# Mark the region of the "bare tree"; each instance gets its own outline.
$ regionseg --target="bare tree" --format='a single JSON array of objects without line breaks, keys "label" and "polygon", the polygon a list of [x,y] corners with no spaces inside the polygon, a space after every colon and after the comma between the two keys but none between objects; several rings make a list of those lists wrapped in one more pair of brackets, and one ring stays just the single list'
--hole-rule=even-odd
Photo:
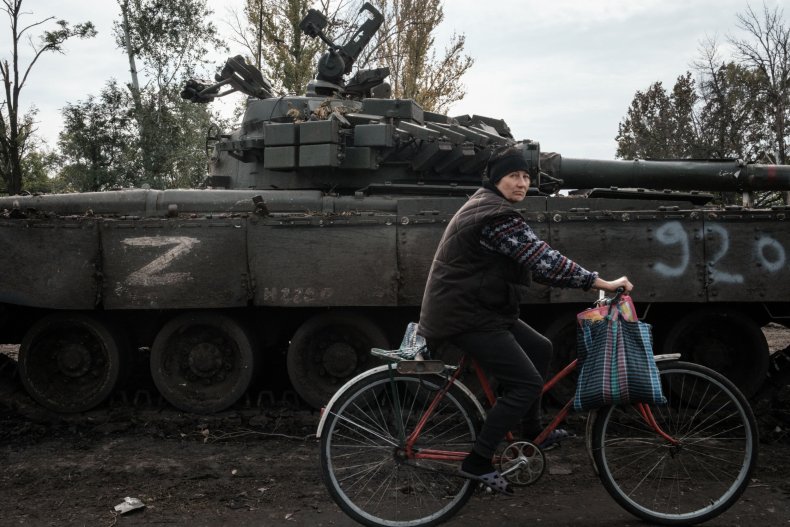
[{"label": "bare tree", "polygon": [[[32,69],[42,55],[48,52],[63,52],[63,44],[72,37],[87,38],[95,36],[96,32],[92,23],[88,22],[69,27],[69,23],[64,20],[55,21],[55,17],[51,16],[26,25],[21,20],[25,14],[22,10],[23,0],[2,0],[1,10],[7,14],[10,27],[12,47],[10,51],[11,59],[5,58],[0,63],[0,73],[3,82],[5,99],[0,104],[0,169],[9,194],[18,194],[22,189],[23,163],[29,149],[29,141],[35,130],[34,121],[35,109],[25,114],[20,113],[20,95]],[[54,20],[58,29],[42,32],[39,43],[34,43],[29,33],[36,28]],[[32,58],[26,65],[21,63],[19,48],[22,38],[26,38],[32,50]]]},{"label": "bare tree", "polygon": [[758,158],[770,145],[772,136],[770,126],[766,126],[765,114],[766,100],[761,88],[763,75],[753,68],[721,57],[717,40],[709,38],[701,44],[700,58],[693,64],[699,75],[698,88],[700,107],[694,109],[695,118],[700,122],[700,144],[705,146],[700,156],[714,158],[738,158],[749,160]]},{"label": "bare tree", "polygon": [[464,54],[465,35],[454,34],[448,44],[440,54],[437,50],[434,33],[444,19],[442,0],[371,0],[372,4],[384,15],[384,24],[374,39],[366,57],[361,57],[360,66],[375,63],[389,67],[391,72],[390,80],[395,98],[412,98],[428,111],[443,112],[466,95],[461,79],[472,66],[475,60]]},{"label": "bare tree", "polygon": [[790,132],[788,112],[790,112],[790,25],[785,23],[783,11],[778,6],[772,9],[763,4],[763,10],[759,15],[748,5],[745,13],[737,15],[737,27],[749,35],[745,38],[729,37],[729,41],[736,48],[736,57],[744,66],[755,69],[762,75],[761,84],[772,120],[776,160],[776,164],[785,164],[788,157],[788,136]]}]

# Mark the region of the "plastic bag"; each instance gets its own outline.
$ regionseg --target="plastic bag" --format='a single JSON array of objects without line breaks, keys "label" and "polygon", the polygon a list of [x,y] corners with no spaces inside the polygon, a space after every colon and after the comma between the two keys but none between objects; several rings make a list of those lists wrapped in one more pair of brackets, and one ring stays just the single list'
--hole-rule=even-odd
[{"label": "plastic bag", "polygon": [[[619,313],[621,318],[626,321],[637,322],[636,310],[631,297],[627,295],[622,295],[614,307]],[[588,320],[592,322],[603,320],[607,315],[610,309],[610,304],[604,304],[585,310],[577,315],[577,321]]]},{"label": "plastic bag", "polygon": [[404,360],[424,360],[429,358],[426,339],[418,334],[418,323],[414,322],[410,322],[407,326],[406,331],[402,340],[400,346],[397,350],[384,350],[377,348],[371,349],[371,353],[376,356],[395,361]]}]

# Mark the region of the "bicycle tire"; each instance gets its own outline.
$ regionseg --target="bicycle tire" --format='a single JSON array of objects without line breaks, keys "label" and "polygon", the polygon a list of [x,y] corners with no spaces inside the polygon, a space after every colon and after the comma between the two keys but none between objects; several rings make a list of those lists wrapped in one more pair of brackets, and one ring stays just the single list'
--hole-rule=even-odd
[{"label": "bicycle tire", "polygon": [[666,525],[690,525],[706,521],[724,512],[737,501],[746,488],[756,464],[758,452],[758,435],[755,418],[746,399],[733,383],[722,375],[701,365],[677,361],[658,364],[664,394],[668,401],[666,405],[651,405],[650,409],[663,430],[681,442],[675,447],[653,431],[639,414],[635,406],[616,406],[599,409],[593,426],[592,445],[594,462],[603,485],[611,496],[630,513],[646,521]]},{"label": "bicycle tire", "polygon": [[[408,460],[403,453],[398,423],[402,423],[405,437],[411,432],[444,380],[438,376],[413,376],[383,371],[361,379],[347,388],[330,409],[321,435],[320,454],[322,477],[332,498],[344,512],[356,521],[368,526],[409,527],[436,525],[450,518],[467,502],[476,487],[475,483],[457,475],[458,463],[454,461]],[[479,409],[459,387],[453,386],[443,398],[427,423],[415,447],[468,452],[471,448],[483,419]],[[400,413],[393,401],[400,401]]]}]

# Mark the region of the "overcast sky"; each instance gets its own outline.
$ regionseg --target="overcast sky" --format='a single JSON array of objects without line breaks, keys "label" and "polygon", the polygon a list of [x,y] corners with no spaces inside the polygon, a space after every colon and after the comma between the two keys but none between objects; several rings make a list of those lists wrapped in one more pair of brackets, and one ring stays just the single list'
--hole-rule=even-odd
[{"label": "overcast sky", "polygon": [[[476,62],[464,78],[468,96],[452,108],[450,115],[472,113],[506,119],[516,138],[538,140],[543,151],[555,151],[571,157],[614,158],[616,129],[636,91],[646,89],[657,80],[670,90],[676,78],[692,67],[702,41],[712,36],[725,43],[727,35],[736,33],[736,14],[746,11],[746,0],[501,0],[445,0],[445,20],[436,37],[440,49],[453,32],[466,34],[466,51]],[[60,111],[66,103],[73,103],[98,94],[110,77],[128,83],[128,64],[125,54],[113,44],[112,23],[120,14],[115,0],[24,0],[23,8],[32,14],[25,19],[28,24],[51,15],[76,23],[91,20],[100,34],[93,40],[67,42],[64,55],[50,54],[42,57],[32,72],[22,93],[22,108],[35,104],[39,110],[39,132],[54,147],[62,122]],[[226,32],[230,8],[241,6],[242,0],[209,0],[220,29]],[[7,21],[3,13],[0,41],[0,59],[9,59],[10,40]],[[765,0],[769,8],[777,4],[776,0]],[[762,3],[750,3],[759,12]],[[242,49],[231,49],[233,55]]]}]

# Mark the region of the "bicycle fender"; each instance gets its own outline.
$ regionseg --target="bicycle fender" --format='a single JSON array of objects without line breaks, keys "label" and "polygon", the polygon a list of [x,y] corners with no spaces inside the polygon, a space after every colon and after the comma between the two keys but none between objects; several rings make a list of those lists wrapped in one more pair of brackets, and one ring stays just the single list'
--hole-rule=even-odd
[{"label": "bicycle fender", "polygon": [[[371,369],[361,373],[344,384],[333,396],[327,404],[321,411],[321,417],[316,432],[316,438],[320,438],[328,415],[332,412],[332,409],[339,399],[352,385],[365,378],[383,371],[387,371],[390,367],[389,365],[383,365],[378,367]],[[469,389],[461,381],[457,380],[454,383],[474,404],[481,418],[484,419],[486,414],[482,406],[478,400]]]},{"label": "bicycle fender", "polygon": [[678,360],[682,357],[680,353],[673,353],[671,354],[664,354],[654,355],[654,359],[656,363],[666,361]]}]

